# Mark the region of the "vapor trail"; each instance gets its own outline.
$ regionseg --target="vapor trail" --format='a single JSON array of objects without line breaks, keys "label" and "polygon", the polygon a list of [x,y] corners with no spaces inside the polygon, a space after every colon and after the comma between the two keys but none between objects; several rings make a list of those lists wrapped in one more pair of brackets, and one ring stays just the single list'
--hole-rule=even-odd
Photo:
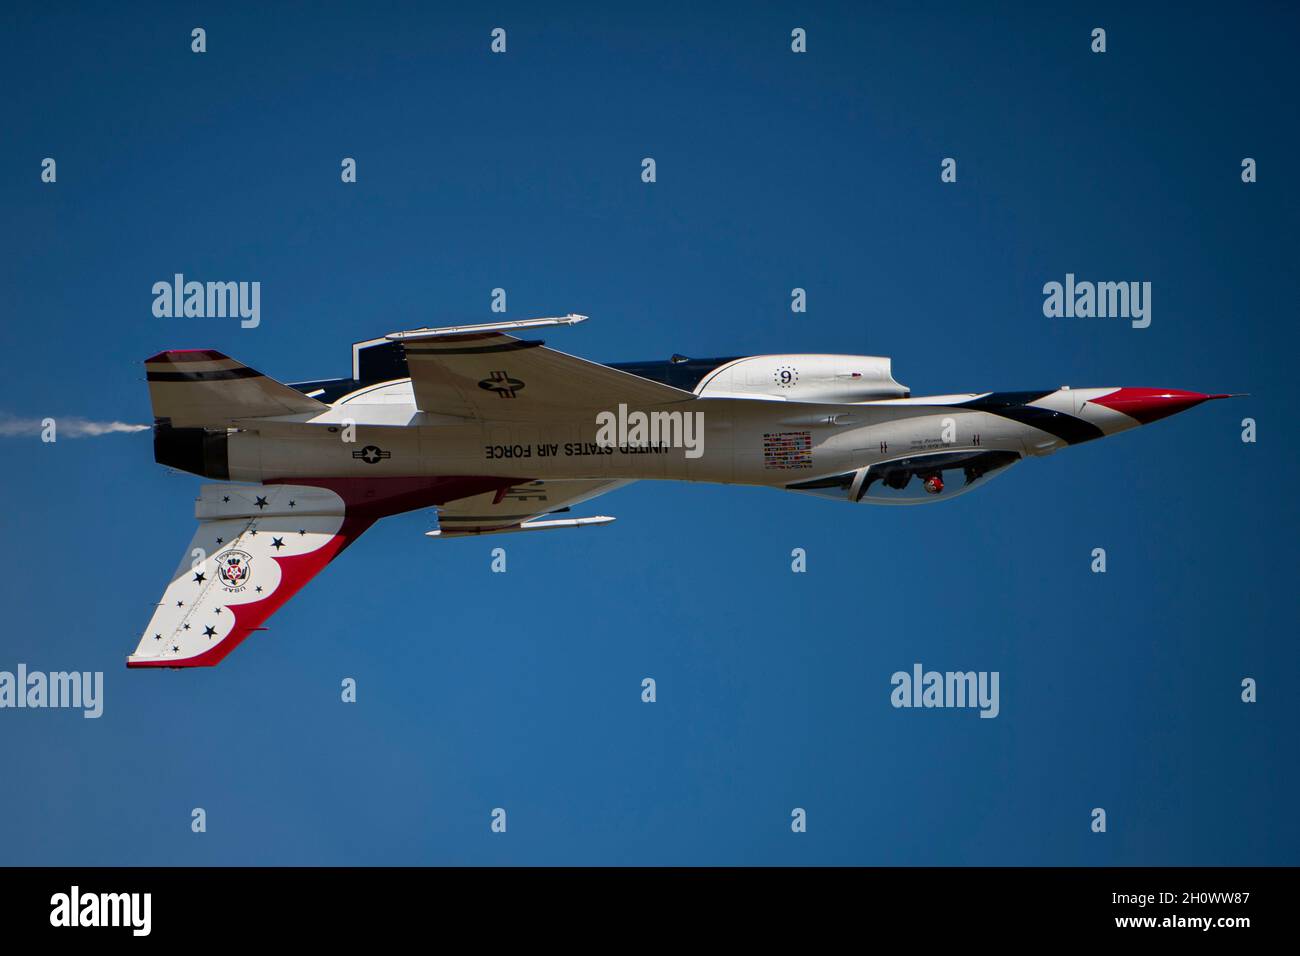
[{"label": "vapor trail", "polygon": [[[75,438],[94,437],[114,433],[131,433],[149,430],[150,425],[125,423],[117,421],[106,422],[94,421],[75,416],[64,417],[50,416],[55,424],[57,438]],[[31,418],[19,418],[0,412],[0,437],[8,438],[19,437],[39,437],[45,427],[45,419]]]}]

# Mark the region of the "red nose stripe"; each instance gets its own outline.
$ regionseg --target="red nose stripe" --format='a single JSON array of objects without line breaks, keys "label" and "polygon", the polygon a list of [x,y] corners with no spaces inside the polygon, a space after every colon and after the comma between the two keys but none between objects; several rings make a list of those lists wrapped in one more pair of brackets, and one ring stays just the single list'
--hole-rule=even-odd
[{"label": "red nose stripe", "polygon": [[1170,389],[1123,388],[1100,398],[1090,400],[1092,404],[1097,404],[1120,412],[1145,424],[1191,408],[1207,400],[1228,397],[1223,395],[1213,395]]}]

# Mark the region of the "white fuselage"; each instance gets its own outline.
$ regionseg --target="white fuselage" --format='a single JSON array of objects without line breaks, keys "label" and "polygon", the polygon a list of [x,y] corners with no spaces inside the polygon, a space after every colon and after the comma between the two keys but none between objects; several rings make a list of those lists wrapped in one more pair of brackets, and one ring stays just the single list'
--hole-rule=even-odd
[{"label": "white fuselage", "polygon": [[[230,479],[238,481],[272,481],[328,475],[342,477],[486,475],[539,479],[663,479],[774,486],[918,453],[974,449],[1011,451],[1021,455],[1046,455],[1067,443],[1054,435],[1006,417],[956,405],[976,397],[970,394],[843,404],[825,404],[742,397],[708,398],[643,411],[695,415],[700,426],[695,449],[664,441],[655,446],[609,443],[609,432],[602,436],[598,415],[609,410],[593,408],[559,423],[480,423],[420,412],[412,401],[410,382],[403,380],[365,388],[340,400],[320,415],[261,419],[229,435]],[[1107,389],[1061,389],[1039,403],[1078,415],[1087,397]],[[1113,423],[1097,422],[1106,432],[1128,426],[1119,415]]]}]

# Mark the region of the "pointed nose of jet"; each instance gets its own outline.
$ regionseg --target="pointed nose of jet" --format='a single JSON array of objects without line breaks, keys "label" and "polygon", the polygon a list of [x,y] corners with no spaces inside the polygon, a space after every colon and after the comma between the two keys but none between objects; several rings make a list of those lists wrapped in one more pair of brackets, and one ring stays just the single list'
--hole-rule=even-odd
[{"label": "pointed nose of jet", "polygon": [[1120,388],[1108,394],[1087,400],[1092,404],[1100,405],[1123,414],[1142,424],[1147,424],[1196,406],[1206,401],[1233,397],[1226,394],[1208,394],[1172,389],[1136,388]]}]

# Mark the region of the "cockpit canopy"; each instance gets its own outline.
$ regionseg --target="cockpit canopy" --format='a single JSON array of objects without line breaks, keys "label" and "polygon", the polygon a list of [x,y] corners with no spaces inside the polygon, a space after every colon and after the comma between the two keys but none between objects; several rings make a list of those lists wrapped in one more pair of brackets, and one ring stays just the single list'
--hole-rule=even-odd
[{"label": "cockpit canopy", "polygon": [[915,455],[883,462],[835,475],[787,485],[786,489],[840,500],[878,504],[920,504],[945,500],[966,493],[1019,461],[1021,456],[1015,452],[966,450]]}]

